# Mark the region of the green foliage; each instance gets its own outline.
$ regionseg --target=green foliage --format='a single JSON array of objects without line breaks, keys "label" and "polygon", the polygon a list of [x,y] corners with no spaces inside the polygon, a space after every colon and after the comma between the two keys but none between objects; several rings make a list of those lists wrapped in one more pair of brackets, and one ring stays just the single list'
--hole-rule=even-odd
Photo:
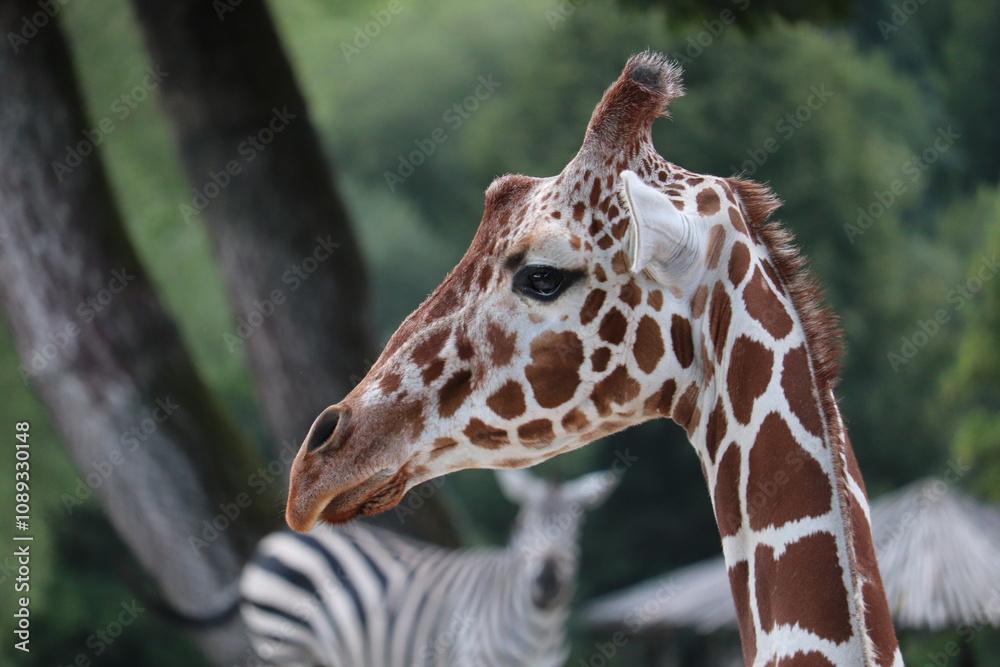
[{"label": "green foliage", "polygon": [[966,191],[972,189],[977,181],[996,182],[1000,176],[1000,126],[994,121],[1000,100],[1000,72],[995,65],[1000,59],[1000,42],[995,38],[1000,25],[1000,4],[993,2],[976,2],[972,0],[955,0],[952,4],[952,23],[943,40],[944,58],[943,77],[946,82],[942,89],[950,111],[955,117],[957,125],[967,136],[967,163],[961,174],[960,187]]},{"label": "green foliage", "polygon": [[[621,0],[623,5],[643,8],[660,7],[666,10],[671,27],[685,28],[693,24],[707,24],[712,21],[722,20],[752,31],[757,31],[778,21],[806,21],[824,24],[844,20],[854,15],[856,3],[852,0],[827,0],[805,3],[792,0],[765,0],[761,1],[739,0]],[[728,20],[726,12],[730,12],[733,18]]]},{"label": "green foliage", "polygon": [[985,242],[972,248],[965,285],[967,297],[959,293],[966,323],[962,331],[955,360],[943,382],[943,397],[948,410],[959,414],[953,444],[954,455],[969,461],[974,466],[978,489],[995,500],[1000,500],[1000,344],[1000,280],[997,275],[1000,258],[1000,188],[983,188],[971,202],[962,202],[951,216],[955,224],[968,224],[988,230]]}]

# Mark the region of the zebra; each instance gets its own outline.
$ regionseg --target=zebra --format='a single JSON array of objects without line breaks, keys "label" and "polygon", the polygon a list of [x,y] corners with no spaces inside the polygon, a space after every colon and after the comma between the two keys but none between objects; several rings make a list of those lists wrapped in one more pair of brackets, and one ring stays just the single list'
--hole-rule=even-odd
[{"label": "zebra", "polygon": [[322,524],[306,534],[283,531],[264,537],[240,579],[241,613],[248,628],[255,652],[265,664],[347,667],[514,666],[548,667],[564,664],[569,651],[565,628],[578,565],[578,534],[584,510],[598,506],[616,487],[619,476],[611,471],[592,473],[566,483],[545,482],[522,470],[496,471],[501,491],[521,509],[506,547],[447,549],[423,543],[368,524],[356,523],[334,528]]}]

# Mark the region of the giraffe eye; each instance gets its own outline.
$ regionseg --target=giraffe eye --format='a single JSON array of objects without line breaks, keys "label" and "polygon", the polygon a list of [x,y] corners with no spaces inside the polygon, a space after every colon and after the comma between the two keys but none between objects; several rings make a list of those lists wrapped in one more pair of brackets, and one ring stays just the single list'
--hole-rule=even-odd
[{"label": "giraffe eye", "polygon": [[567,273],[559,269],[552,267],[540,265],[528,265],[519,270],[514,277],[513,286],[515,290],[527,296],[540,301],[551,301],[558,297],[573,281],[577,275]]}]

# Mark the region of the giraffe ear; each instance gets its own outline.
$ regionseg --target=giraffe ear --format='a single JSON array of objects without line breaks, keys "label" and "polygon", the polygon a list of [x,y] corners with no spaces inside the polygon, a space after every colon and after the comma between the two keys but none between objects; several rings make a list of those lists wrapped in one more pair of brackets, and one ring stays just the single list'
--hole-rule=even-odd
[{"label": "giraffe ear", "polygon": [[672,285],[682,281],[696,263],[700,253],[701,241],[697,226],[690,217],[677,209],[665,194],[643,182],[639,176],[632,171],[626,170],[620,173],[621,184],[619,198],[625,210],[632,218],[628,246],[632,273],[646,272],[651,278],[664,285]]},{"label": "giraffe ear", "polygon": [[584,508],[591,508],[599,506],[614,491],[620,480],[620,476],[611,471],[601,471],[587,474],[565,484],[563,493],[568,500],[579,504]]},{"label": "giraffe ear", "polygon": [[516,469],[494,470],[497,481],[504,496],[511,502],[518,505],[523,505],[544,493],[545,483],[524,470]]}]

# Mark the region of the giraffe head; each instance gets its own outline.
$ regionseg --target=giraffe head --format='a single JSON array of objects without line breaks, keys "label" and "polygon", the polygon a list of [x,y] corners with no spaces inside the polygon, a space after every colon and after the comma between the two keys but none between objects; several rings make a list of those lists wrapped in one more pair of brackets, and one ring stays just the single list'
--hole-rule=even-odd
[{"label": "giraffe head", "polygon": [[[711,366],[700,362],[705,345],[695,346],[708,300],[723,241],[738,230],[747,233],[736,193],[728,181],[696,175],[671,165],[655,152],[650,134],[653,121],[682,90],[679,69],[660,55],[646,52],[631,59],[595,109],[580,151],[558,176],[543,179],[509,174],[498,179],[487,189],[483,219],[468,251],[439,287],[401,325],[365,378],[340,402],[324,411],[312,426],[292,466],[286,519],[294,529],[306,530],[319,518],[335,523],[390,508],[415,484],[463,468],[524,468],[655,416],[670,416],[686,427],[696,422],[698,387]],[[741,271],[754,270],[747,251]]]},{"label": "giraffe head", "polygon": [[615,488],[620,479],[619,475],[609,471],[591,473],[565,483],[550,482],[537,478],[524,470],[497,470],[497,480],[504,495],[520,509],[511,537],[510,544],[530,581],[532,602],[540,609],[551,609],[567,602],[571,594],[577,571],[579,550],[579,531],[584,512],[600,505]]},{"label": "giraffe head", "polygon": [[[785,231],[767,219],[778,204],[767,188],[749,182],[695,174],[672,165],[657,154],[649,137],[653,121],[680,92],[679,71],[661,56],[646,53],[632,58],[596,108],[580,151],[557,177],[502,176],[487,189],[484,217],[467,253],[438,289],[402,324],[368,374],[345,399],[320,414],[293,463],[286,517],[293,529],[307,530],[319,517],[334,523],[392,507],[416,483],[463,468],[521,468],[653,417],[668,416],[685,428],[699,456],[716,512],[748,665],[800,656],[796,664],[902,664],[872,546],[864,488],[833,395],[839,349],[836,327]],[[750,494],[771,484],[781,487],[777,493]]]}]

